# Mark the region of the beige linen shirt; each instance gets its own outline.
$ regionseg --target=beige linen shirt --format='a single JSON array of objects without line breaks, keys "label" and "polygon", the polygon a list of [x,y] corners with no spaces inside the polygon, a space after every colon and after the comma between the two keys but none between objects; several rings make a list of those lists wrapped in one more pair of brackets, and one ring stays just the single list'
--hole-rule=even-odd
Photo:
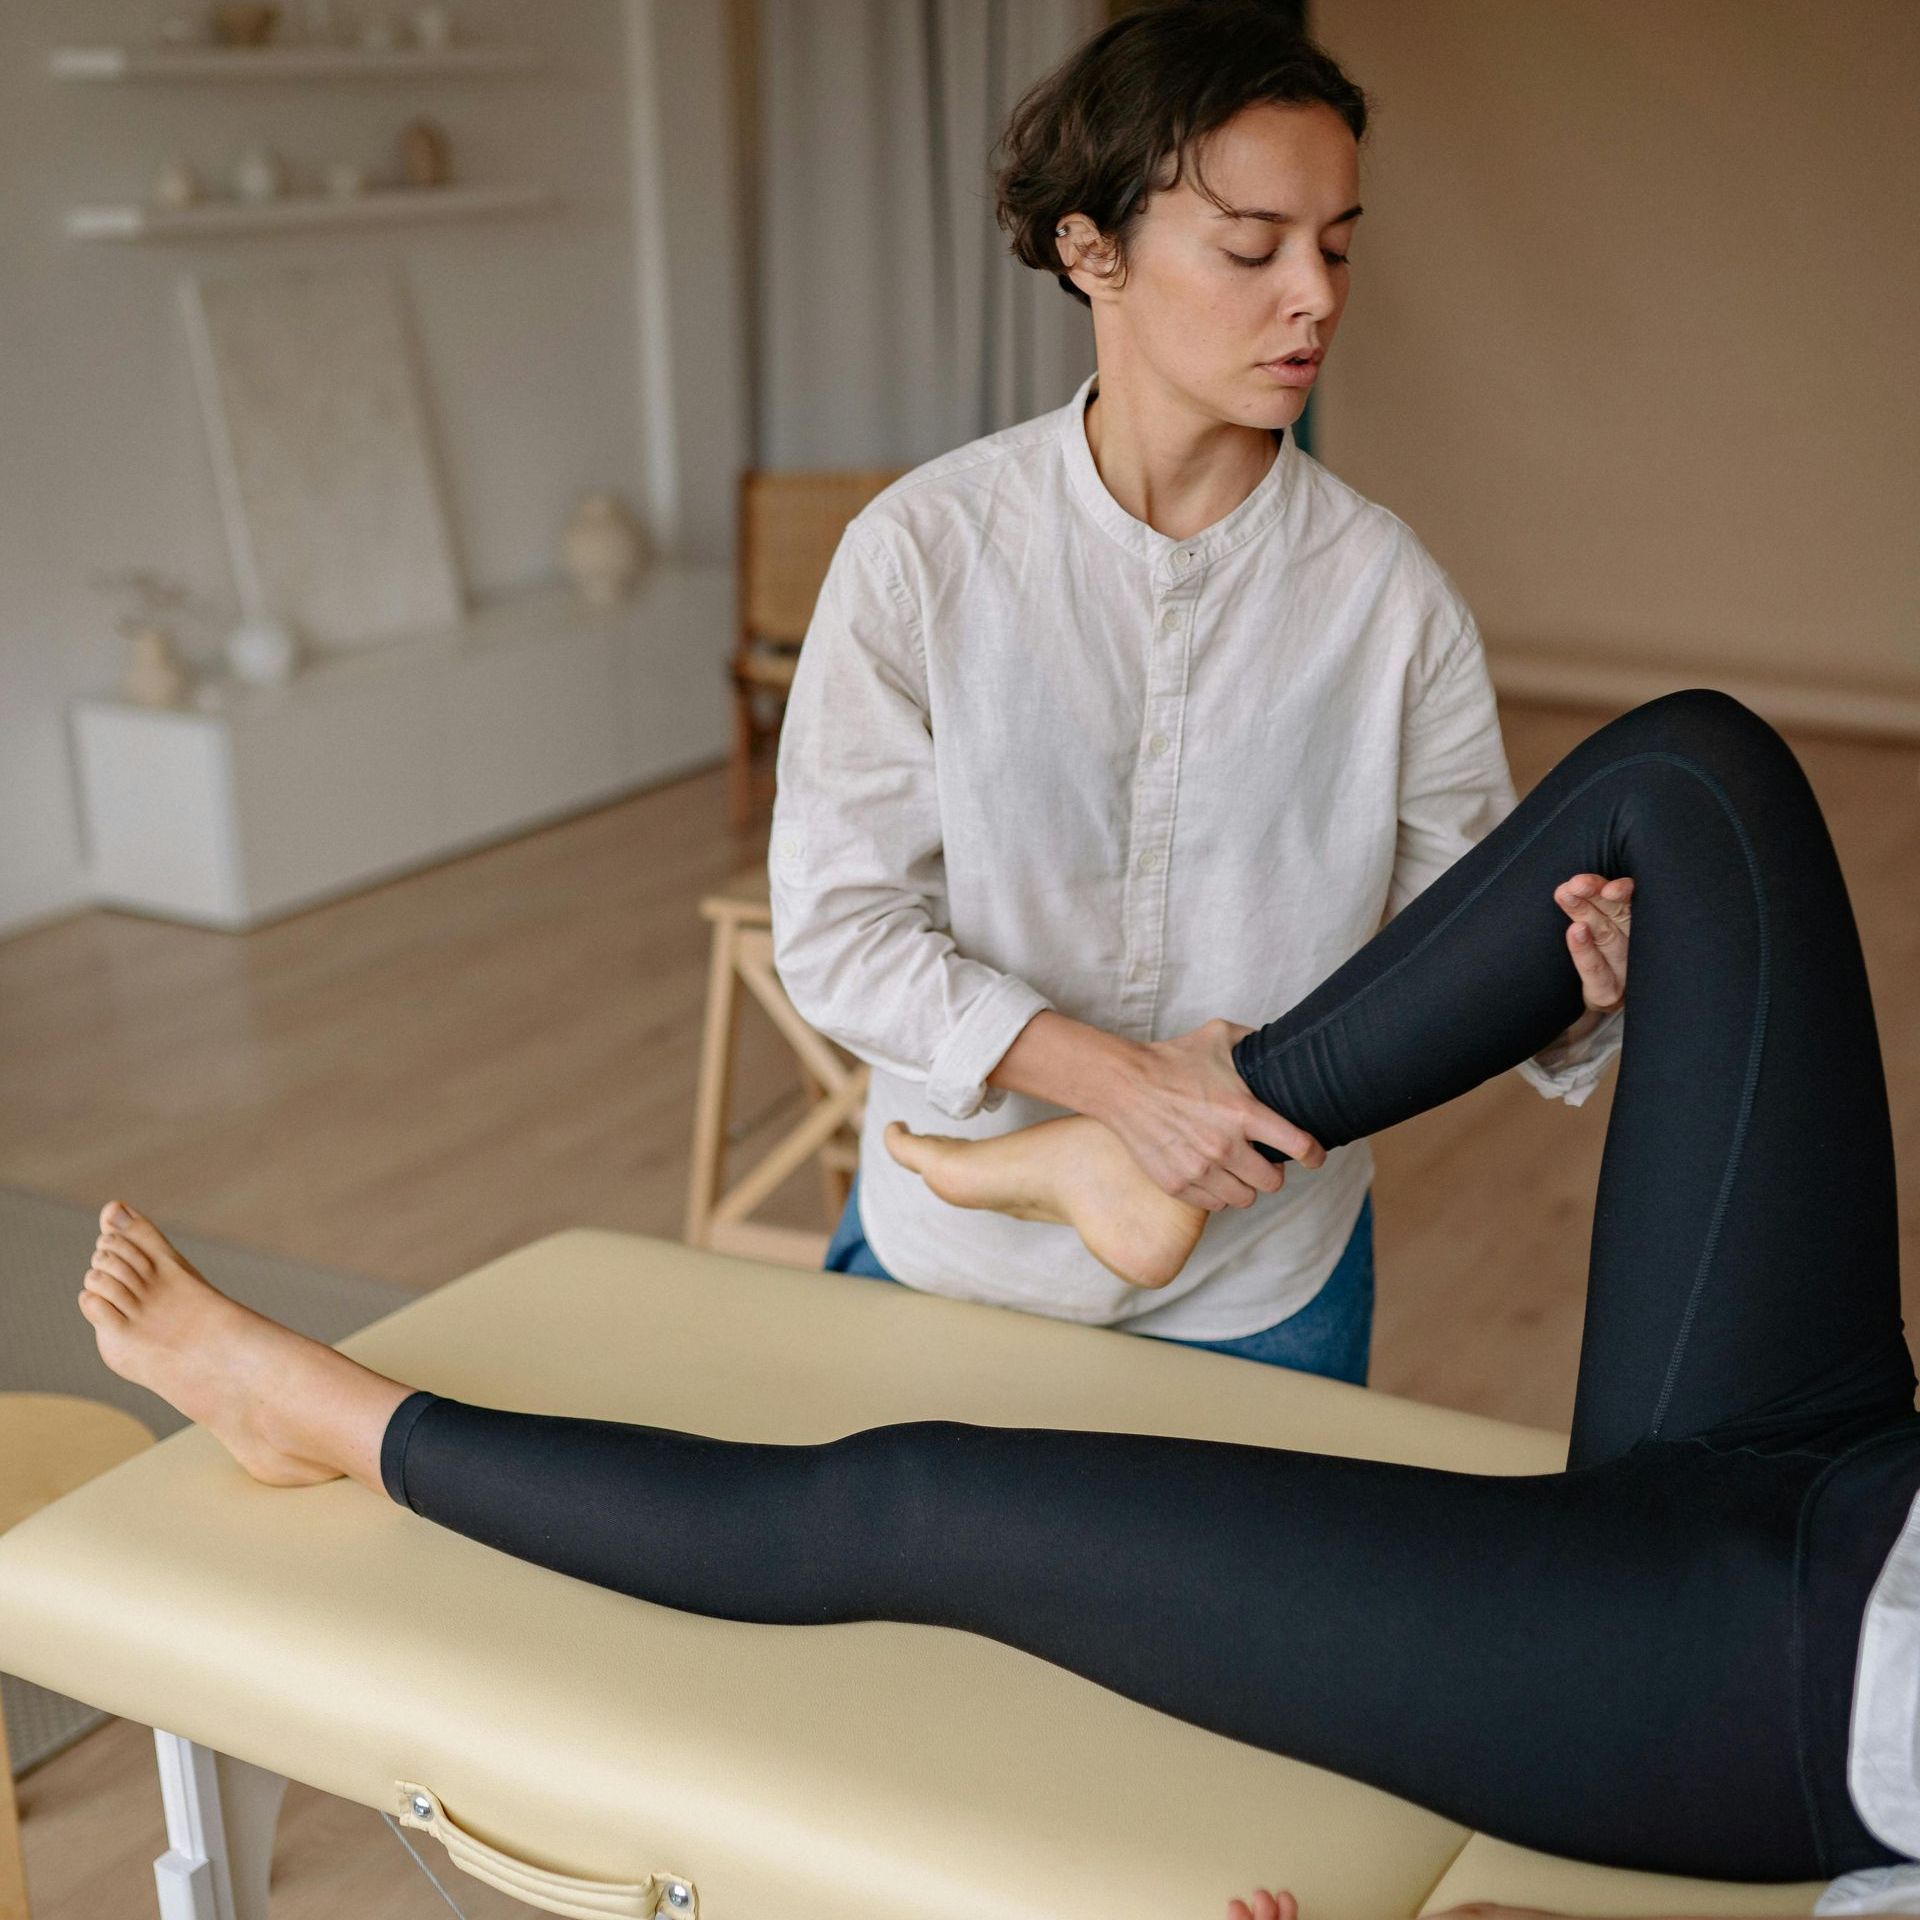
[{"label": "beige linen shirt", "polygon": [[[1102,483],[1084,434],[1091,374],[1063,407],[935,457],[888,487],[853,519],[835,553],[802,649],[782,730],[769,863],[776,968],[801,1017],[873,1067],[860,1152],[860,1214],[874,1255],[901,1282],[931,1292],[1186,1339],[1235,1339],[1306,1305],[1331,1273],[1363,1202],[1373,1163],[1365,1140],[1332,1151],[1317,1171],[1289,1164],[1281,1191],[1215,1214],[1180,1276],[1159,1292],[1130,1288],[1093,1259],[1070,1228],[949,1206],[884,1150],[886,1124],[976,1138],[1026,1127],[1065,1109],[984,1083],[1029,1018],[1045,1007],[1142,1042],[1186,1032],[1217,1015],[1255,1027],[1296,1003],[1515,804],[1478,631],[1463,598],[1408,527],[1282,437],[1276,459],[1245,501],[1201,533],[1175,540],[1130,516]],[[1621,1041],[1617,1014],[1582,1047],[1518,1069],[1547,1096],[1582,1102]]]}]

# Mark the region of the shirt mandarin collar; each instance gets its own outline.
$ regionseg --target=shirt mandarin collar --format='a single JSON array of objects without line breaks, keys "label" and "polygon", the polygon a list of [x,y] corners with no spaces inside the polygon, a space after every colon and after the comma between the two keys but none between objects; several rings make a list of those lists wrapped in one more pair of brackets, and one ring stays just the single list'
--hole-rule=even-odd
[{"label": "shirt mandarin collar", "polygon": [[1264,530],[1276,519],[1285,503],[1297,455],[1293,435],[1283,432],[1277,455],[1251,493],[1225,517],[1182,541],[1164,534],[1127,513],[1108,490],[1093,459],[1084,424],[1087,403],[1099,376],[1089,373],[1062,411],[1061,435],[1066,462],[1077,495],[1100,527],[1124,549],[1149,562],[1156,570],[1171,569],[1175,549],[1192,554],[1191,566],[1203,566],[1220,558]]}]

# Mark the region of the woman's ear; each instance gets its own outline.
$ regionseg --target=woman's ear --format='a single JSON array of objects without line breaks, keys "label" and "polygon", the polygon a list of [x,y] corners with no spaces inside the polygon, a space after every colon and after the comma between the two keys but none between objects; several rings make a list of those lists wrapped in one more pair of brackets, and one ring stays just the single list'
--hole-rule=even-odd
[{"label": "woman's ear", "polygon": [[1114,245],[1085,214],[1075,212],[1066,215],[1056,224],[1055,239],[1063,270],[1069,273],[1084,272],[1097,283],[1106,279],[1113,271]]}]

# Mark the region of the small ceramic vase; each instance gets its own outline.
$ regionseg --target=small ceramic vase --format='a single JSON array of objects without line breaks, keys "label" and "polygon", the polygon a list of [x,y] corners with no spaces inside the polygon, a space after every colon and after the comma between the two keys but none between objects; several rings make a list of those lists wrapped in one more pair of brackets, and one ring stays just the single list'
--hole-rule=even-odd
[{"label": "small ceramic vase", "polygon": [[614,606],[630,592],[647,553],[642,528],[624,501],[612,490],[590,492],[579,503],[564,529],[561,545],[561,561],[585,604],[596,607]]},{"label": "small ceramic vase", "polygon": [[281,622],[265,620],[244,623],[230,632],[223,649],[226,661],[235,678],[251,685],[282,685],[293,678],[298,666],[299,650],[297,638],[289,626]]},{"label": "small ceramic vase", "polygon": [[182,156],[172,156],[164,163],[156,175],[151,194],[153,205],[161,210],[176,211],[190,207],[202,198],[202,186],[198,175],[191,162]]},{"label": "small ceramic vase", "polygon": [[450,141],[446,131],[434,121],[422,118],[412,122],[402,129],[398,141],[399,178],[402,186],[424,188],[446,185],[450,178]]},{"label": "small ceramic vase", "polygon": [[235,197],[250,204],[262,204],[277,199],[285,189],[286,177],[284,164],[276,153],[264,146],[255,146],[244,151],[235,162],[231,178]]},{"label": "small ceramic vase", "polygon": [[271,4],[252,4],[244,3],[214,5],[211,18],[213,36],[217,44],[233,48],[263,46],[271,42],[279,15],[279,6]]},{"label": "small ceramic vase", "polygon": [[155,627],[136,628],[129,635],[129,658],[118,688],[120,699],[147,707],[167,708],[179,705],[186,690],[189,675],[174,651],[172,636],[166,629]]}]

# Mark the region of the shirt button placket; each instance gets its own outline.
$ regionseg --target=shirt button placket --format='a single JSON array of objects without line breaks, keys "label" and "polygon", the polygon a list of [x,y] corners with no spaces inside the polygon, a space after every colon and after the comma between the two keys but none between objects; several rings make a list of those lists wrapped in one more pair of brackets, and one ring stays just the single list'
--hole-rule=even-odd
[{"label": "shirt button placket", "polygon": [[[1153,729],[1144,741],[1135,776],[1134,839],[1137,848],[1134,883],[1130,891],[1133,909],[1127,944],[1133,959],[1127,974],[1129,1017],[1141,1038],[1150,1034],[1154,994],[1150,980],[1157,968],[1164,931],[1167,883],[1165,847],[1172,824],[1176,784],[1167,720],[1176,719],[1186,672],[1181,650],[1175,644],[1192,612],[1185,599],[1161,607],[1156,623],[1157,642],[1148,656],[1145,692],[1148,725]],[[1196,556],[1191,548],[1177,548],[1168,562],[1176,582],[1185,578]]]}]

